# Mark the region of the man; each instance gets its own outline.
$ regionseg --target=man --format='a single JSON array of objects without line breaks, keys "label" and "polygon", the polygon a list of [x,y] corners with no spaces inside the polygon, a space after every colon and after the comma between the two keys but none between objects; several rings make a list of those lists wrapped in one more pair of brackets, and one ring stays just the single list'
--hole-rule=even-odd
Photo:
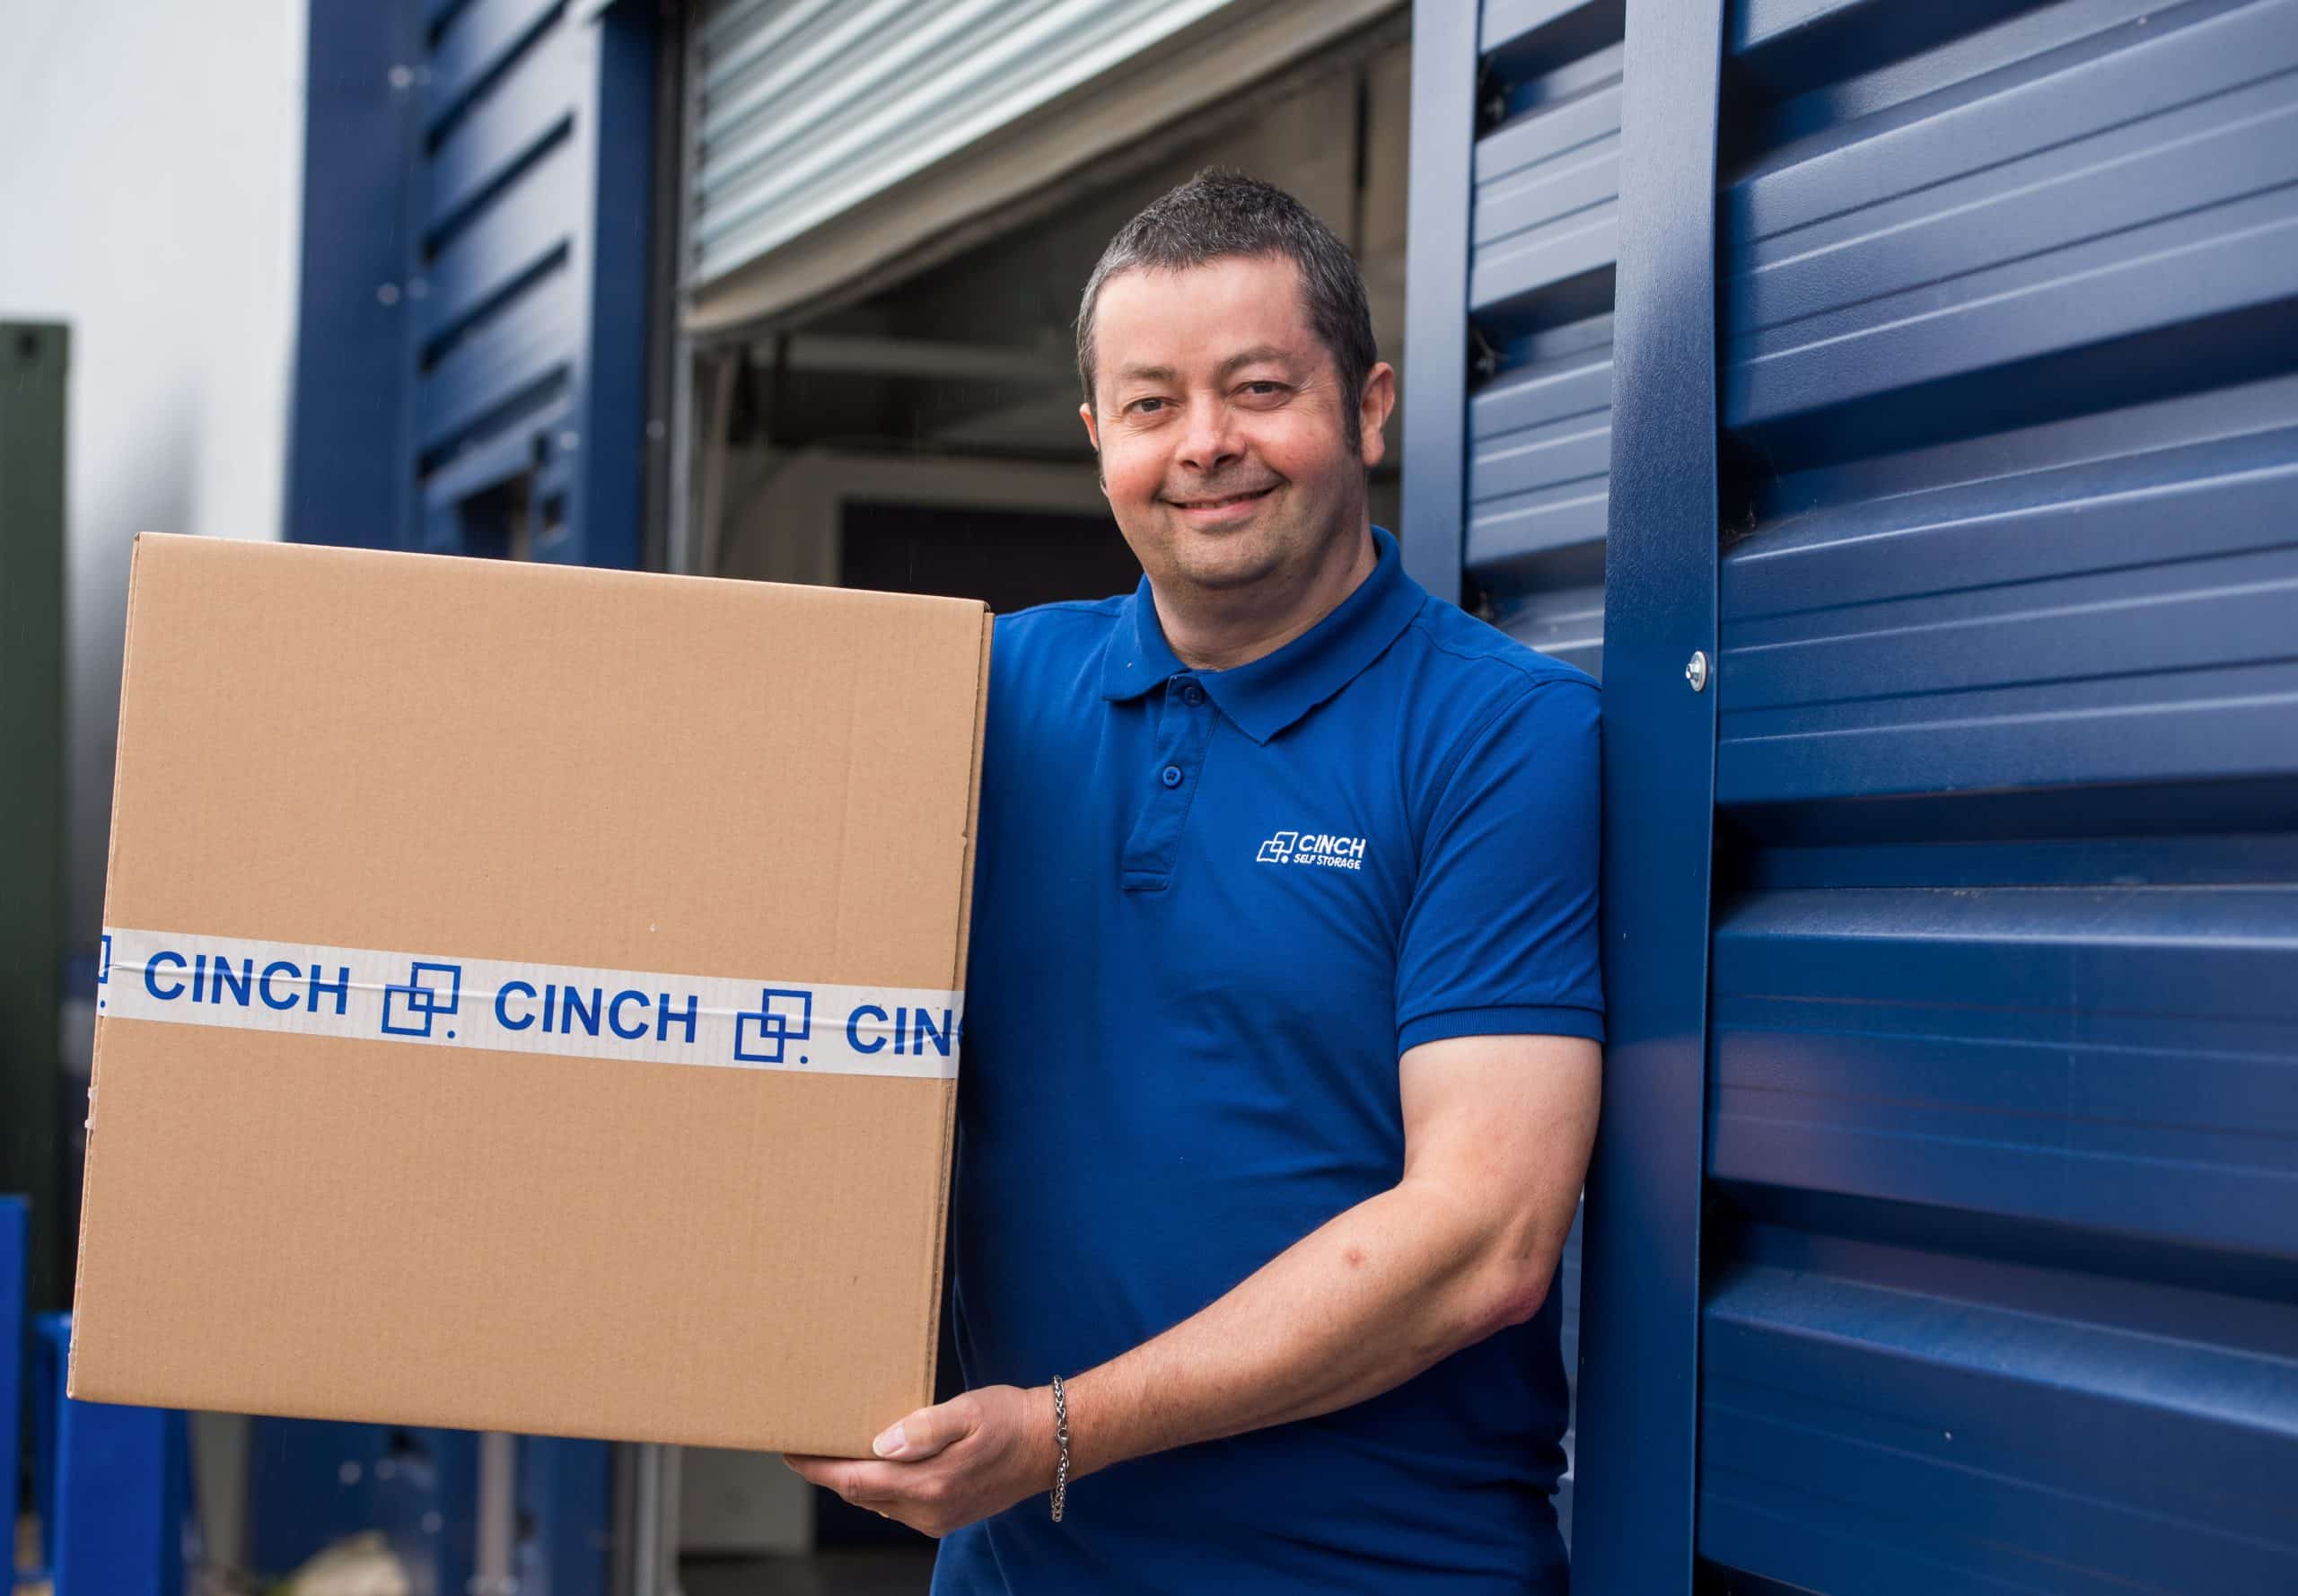
[{"label": "man", "polygon": [[1078,329],[1083,419],[1117,522],[1147,574],[1132,596],[1004,617],[995,636],[960,1120],[952,1301],[966,1394],[895,1424],[871,1460],[792,1460],[804,1476],[945,1539],[934,1589],[958,1593],[1563,1592],[1565,1558],[1550,1506],[1566,1411],[1552,1281],[1593,1138],[1601,1034],[1596,944],[1597,706],[1593,683],[1430,597],[1400,571],[1395,539],[1368,523],[1365,472],[1381,459],[1396,378],[1375,356],[1363,285],[1345,246],[1289,196],[1246,178],[1206,172],[1153,203],[1114,239],[1086,289]]}]

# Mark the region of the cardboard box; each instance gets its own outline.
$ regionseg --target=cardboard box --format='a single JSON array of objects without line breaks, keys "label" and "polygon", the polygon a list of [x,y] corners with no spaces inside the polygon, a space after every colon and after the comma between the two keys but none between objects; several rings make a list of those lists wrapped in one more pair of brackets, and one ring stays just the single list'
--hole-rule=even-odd
[{"label": "cardboard box", "polygon": [[475,560],[145,535],[133,562],[71,1386],[85,1400],[865,1456],[875,1430],[931,1399],[989,621],[978,602]]}]

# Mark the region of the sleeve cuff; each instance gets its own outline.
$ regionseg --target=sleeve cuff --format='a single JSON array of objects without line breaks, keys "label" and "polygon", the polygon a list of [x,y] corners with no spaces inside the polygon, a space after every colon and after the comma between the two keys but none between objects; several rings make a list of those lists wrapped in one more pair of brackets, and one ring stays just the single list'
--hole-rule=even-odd
[{"label": "sleeve cuff", "polygon": [[1526,1005],[1470,1008],[1440,1012],[1417,1017],[1399,1028],[1399,1053],[1427,1042],[1478,1035],[1557,1035],[1581,1038],[1601,1043],[1604,1039],[1603,1015],[1598,1011],[1580,1007]]}]

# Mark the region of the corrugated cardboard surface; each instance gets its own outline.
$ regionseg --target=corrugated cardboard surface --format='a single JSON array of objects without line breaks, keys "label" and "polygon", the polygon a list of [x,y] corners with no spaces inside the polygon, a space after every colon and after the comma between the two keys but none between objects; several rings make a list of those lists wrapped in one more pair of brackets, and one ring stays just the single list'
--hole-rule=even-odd
[{"label": "corrugated cardboard surface", "polygon": [[[952,989],[961,985],[988,622],[972,602],[567,568],[145,535],[132,581],[106,923],[189,933],[662,972]],[[72,1393],[91,1400],[849,1454],[931,1394],[953,1083],[535,1057],[100,1018],[73,1360]]]}]

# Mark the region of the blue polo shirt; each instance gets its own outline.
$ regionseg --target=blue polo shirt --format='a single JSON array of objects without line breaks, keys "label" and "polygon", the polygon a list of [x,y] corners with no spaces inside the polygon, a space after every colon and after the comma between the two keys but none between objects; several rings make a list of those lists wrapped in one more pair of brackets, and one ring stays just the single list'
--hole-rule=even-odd
[{"label": "blue polo shirt", "polygon": [[[1598,700],[1593,682],[1434,599],[1402,572],[1394,539],[1376,529],[1377,568],[1329,617],[1285,648],[1228,671],[1190,670],[1165,643],[1146,582],[1130,597],[1039,608],[999,619],[994,641],[959,1121],[950,1300],[963,1383],[1036,1386],[1113,1358],[1201,1310],[1328,1219],[1398,1183],[1404,1156],[1399,1055],[1434,1039],[1505,1032],[1601,1038],[1597,943]],[[1073,1484],[1063,1525],[1039,1495],[944,1541],[933,1589],[943,1596],[1204,1592],[1562,1593],[1565,1560],[1551,1507],[1567,1407],[1555,1295],[1539,1313],[1375,1399],[1322,1417],[1124,1463]]]}]

